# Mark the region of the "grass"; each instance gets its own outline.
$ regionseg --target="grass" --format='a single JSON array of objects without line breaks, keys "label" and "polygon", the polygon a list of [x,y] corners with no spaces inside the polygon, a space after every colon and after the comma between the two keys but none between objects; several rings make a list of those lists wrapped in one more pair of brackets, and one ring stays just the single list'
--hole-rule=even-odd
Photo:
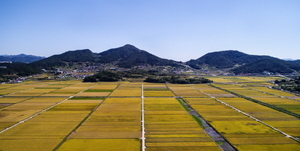
[{"label": "grass", "polygon": [[197,116],[193,115],[192,116],[202,128],[205,128],[202,122]]},{"label": "grass", "polygon": [[177,99],[180,104],[185,108],[185,110],[189,112],[190,110],[186,105],[183,100],[179,99]]}]

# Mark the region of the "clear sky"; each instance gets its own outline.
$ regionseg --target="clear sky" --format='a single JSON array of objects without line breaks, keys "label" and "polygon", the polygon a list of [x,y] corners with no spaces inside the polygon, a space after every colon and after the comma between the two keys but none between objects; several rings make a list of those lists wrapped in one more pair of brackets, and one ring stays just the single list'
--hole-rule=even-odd
[{"label": "clear sky", "polygon": [[67,51],[87,48],[96,53],[128,44],[132,44],[140,49],[145,50],[160,57],[180,61],[185,61],[198,58],[209,52],[225,50],[237,50],[248,54],[263,55],[269,55],[280,58],[300,59],[300,0],[178,0],[0,0],[0,54],[7,54],[14,55],[22,53],[47,57],[56,54],[60,54]]}]

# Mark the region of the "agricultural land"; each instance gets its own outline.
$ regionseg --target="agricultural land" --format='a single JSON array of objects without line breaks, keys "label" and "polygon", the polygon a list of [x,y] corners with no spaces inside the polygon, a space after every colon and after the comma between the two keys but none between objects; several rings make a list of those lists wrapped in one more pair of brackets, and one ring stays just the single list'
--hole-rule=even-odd
[{"label": "agricultural land", "polygon": [[206,84],[182,84],[135,82],[84,82],[76,80],[72,81],[29,81],[13,84],[0,84],[0,151],[93,151],[97,150],[114,151],[118,150],[125,151],[180,151],[184,150],[193,151],[251,151],[256,150],[265,151],[295,151],[300,149],[300,96],[280,90],[272,89],[273,83],[278,77],[215,76],[206,78],[215,82]]}]

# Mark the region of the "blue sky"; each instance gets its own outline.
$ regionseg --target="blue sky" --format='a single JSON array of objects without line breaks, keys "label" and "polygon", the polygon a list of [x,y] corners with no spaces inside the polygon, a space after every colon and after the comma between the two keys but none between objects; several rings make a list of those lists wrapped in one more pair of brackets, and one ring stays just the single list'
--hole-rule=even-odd
[{"label": "blue sky", "polygon": [[280,58],[300,59],[300,0],[251,0],[247,1],[241,0],[71,0],[0,0],[0,54],[8,54],[13,55],[22,53],[43,56],[49,56],[67,51],[87,48],[96,53],[127,44],[131,44],[160,57],[180,61],[185,61],[198,58],[209,52],[225,50],[238,50],[247,54],[264,55],[269,55]]}]

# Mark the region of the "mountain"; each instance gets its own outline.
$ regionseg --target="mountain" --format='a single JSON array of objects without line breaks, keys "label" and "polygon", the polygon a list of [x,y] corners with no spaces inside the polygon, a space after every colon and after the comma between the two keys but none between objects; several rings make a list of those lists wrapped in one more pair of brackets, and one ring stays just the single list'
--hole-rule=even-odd
[{"label": "mountain", "polygon": [[241,65],[245,64],[250,63],[259,59],[266,58],[273,58],[269,56],[264,56],[250,55],[234,50],[229,50],[225,51],[220,51],[208,53],[201,57],[195,60],[191,60],[185,63],[193,68],[200,69],[204,67],[207,67],[220,69],[231,68],[235,66],[236,65]]},{"label": "mountain", "polygon": [[6,80],[2,80],[5,79],[8,77],[23,76],[27,76],[35,74],[39,74],[43,72],[42,71],[40,68],[36,67],[32,67],[30,64],[18,62],[15,62],[11,63],[0,63],[0,82],[3,81],[8,81]]},{"label": "mountain", "polygon": [[269,72],[278,73],[291,73],[295,71],[300,71],[300,65],[294,64],[291,63],[280,59],[274,58],[263,58],[245,65],[241,66],[231,70],[233,72],[236,74],[245,73],[261,73],[265,71]]},{"label": "mountain", "polygon": [[32,63],[34,66],[38,66],[44,68],[49,68],[61,66],[64,66],[78,62],[101,63],[106,64],[108,63],[116,65],[116,66],[128,68],[141,65],[162,66],[179,66],[177,62],[172,60],[163,59],[156,56],[147,52],[148,51],[141,50],[132,45],[127,44],[121,47],[117,48],[110,49],[106,51],[99,53],[94,53],[88,49],[81,50],[69,51],[59,55],[54,55],[48,58]]},{"label": "mountain", "polygon": [[236,74],[245,73],[261,73],[265,71],[276,73],[291,73],[295,71],[300,71],[300,60],[287,61],[276,58],[269,56],[251,55],[241,52],[234,50],[228,50],[226,51],[220,51],[208,53],[201,57],[195,60],[191,60],[185,63],[195,69],[230,69],[230,71]]},{"label": "mountain", "polygon": [[69,64],[67,63],[82,62],[92,62],[97,59],[97,54],[93,53],[91,50],[87,49],[84,49],[82,50],[68,51],[62,54],[50,56],[50,57],[44,59],[31,63],[32,66],[49,69],[54,67],[65,66]]},{"label": "mountain", "polygon": [[30,55],[22,54],[18,54],[20,55],[0,55],[0,61],[7,61],[16,62],[29,63],[37,61],[45,58],[45,57]]},{"label": "mountain", "polygon": [[[58,67],[72,67],[77,68],[102,64],[103,69],[107,67],[118,67],[129,68],[137,66],[166,66],[179,67],[184,65],[179,62],[158,57],[144,50],[139,49],[132,45],[127,44],[121,47],[110,49],[97,54],[88,49],[70,51],[39,60],[26,65],[20,64],[0,64],[2,75],[12,75],[16,74],[21,75],[29,75],[26,73],[40,73],[42,69],[52,69]],[[286,61],[269,56],[250,55],[234,50],[228,50],[226,51],[220,51],[208,53],[200,58],[186,62],[185,64],[197,69],[225,69],[226,71],[230,71],[237,74],[242,73],[261,73],[265,71],[277,73],[290,73],[296,71],[300,71],[300,60]],[[22,54],[18,56],[29,56]],[[5,58],[9,56],[1,56]]]},{"label": "mountain", "polygon": [[293,60],[291,61],[287,61],[290,63],[300,65],[300,60]]},{"label": "mountain", "polygon": [[127,44],[125,46],[108,50],[98,54],[99,58],[99,62],[103,63],[118,62],[115,64],[121,67],[129,68],[131,67],[141,65],[161,66],[178,66],[177,62],[175,61],[160,58],[143,50],[141,50],[132,45]]}]

